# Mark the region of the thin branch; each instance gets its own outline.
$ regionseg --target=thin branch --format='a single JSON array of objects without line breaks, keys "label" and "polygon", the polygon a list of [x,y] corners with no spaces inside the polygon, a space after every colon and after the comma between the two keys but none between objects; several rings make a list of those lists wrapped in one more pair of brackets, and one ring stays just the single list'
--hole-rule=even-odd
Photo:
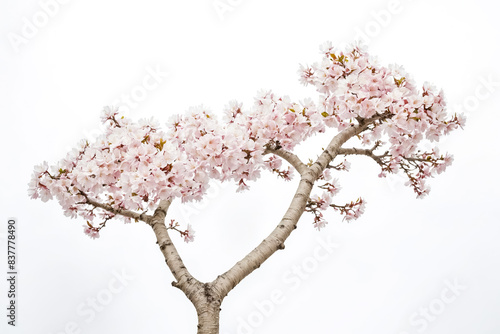
[{"label": "thin branch", "polygon": [[116,208],[108,204],[104,204],[92,199],[87,196],[87,194],[80,190],[80,195],[82,195],[86,200],[80,204],[89,204],[107,211],[112,213],[116,215],[120,215],[134,219],[138,221],[140,220],[145,222],[149,224],[152,217],[150,215],[142,214],[137,213],[129,210],[124,209]]},{"label": "thin branch", "polygon": [[420,158],[415,156],[413,157],[402,157],[409,162],[423,162],[428,163],[430,162],[428,158]]},{"label": "thin branch", "polygon": [[373,147],[369,149],[351,148],[341,148],[338,150],[338,154],[343,155],[363,155],[367,156],[371,158],[378,164],[381,166],[385,165],[382,159],[383,159],[390,156],[391,155],[386,152],[382,155],[378,155],[374,154],[374,151],[381,145],[378,141]]},{"label": "thin branch", "polygon": [[[363,155],[367,156],[371,158],[381,166],[384,167],[388,161],[383,161],[384,158],[390,158],[393,156],[387,151],[382,155],[377,155],[373,153],[380,145],[377,141],[373,147],[369,149],[351,148],[341,148],[338,150],[338,154],[343,155]],[[416,156],[400,156],[401,160],[405,160],[411,164],[415,165],[416,162],[421,162],[426,163],[433,162],[426,158],[421,158],[415,155]]]}]

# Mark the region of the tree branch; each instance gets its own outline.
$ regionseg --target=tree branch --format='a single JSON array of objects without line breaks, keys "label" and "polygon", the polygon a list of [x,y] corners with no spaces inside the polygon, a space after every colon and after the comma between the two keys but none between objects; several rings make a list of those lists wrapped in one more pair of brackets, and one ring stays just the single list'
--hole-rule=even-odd
[{"label": "tree branch", "polygon": [[199,281],[191,275],[185,266],[177,250],[169,236],[165,221],[166,215],[172,200],[162,200],[153,215],[150,224],[156,236],[158,244],[167,264],[176,281],[172,282],[173,286],[179,288],[193,304],[197,312],[198,318],[198,333],[218,333],[220,307],[222,300],[218,295],[216,290],[214,291],[211,283],[203,283]]},{"label": "tree branch", "polygon": [[309,169],[309,173],[313,173],[314,181],[318,178],[328,165],[332,162],[342,149],[341,146],[347,141],[354,136],[358,135],[364,131],[372,124],[378,120],[388,117],[388,115],[376,115],[369,119],[365,119],[359,120],[359,124],[352,124],[352,126],[344,130],[334,137],[327,147]]},{"label": "tree branch", "polygon": [[157,239],[157,243],[165,258],[166,262],[176,281],[172,282],[172,285],[182,290],[191,301],[200,288],[201,283],[190,274],[183,262],[168,233],[168,230],[165,224],[165,217],[172,200],[161,200],[153,215],[139,214],[129,210],[115,208],[110,205],[101,203],[89,198],[85,192],[81,191],[79,192],[86,200],[81,204],[89,204],[115,214],[120,215],[138,220],[142,220],[152,227]]},{"label": "tree branch", "polygon": [[168,230],[165,224],[165,217],[172,200],[161,200],[153,215],[139,214],[129,210],[115,208],[110,205],[101,203],[89,198],[87,194],[80,190],[80,193],[86,200],[80,204],[89,204],[117,215],[120,215],[138,220],[142,220],[151,226],[156,236],[158,245],[165,258],[166,263],[176,280],[171,284],[182,290],[191,301],[198,289],[201,283],[191,275],[185,266],[168,233]]},{"label": "tree branch", "polygon": [[375,149],[376,149],[381,145],[377,142],[373,147],[369,149],[349,148],[341,148],[338,150],[338,154],[343,155],[363,155],[367,156],[371,158],[378,164],[383,167],[384,163],[382,159],[390,156],[387,151],[381,155],[377,155],[373,153]]},{"label": "tree branch", "polygon": [[[218,276],[213,282],[213,286],[220,294],[223,299],[237,284],[257,268],[273,254],[280,249],[284,249],[284,242],[296,227],[297,223],[305,209],[314,184],[329,163],[335,158],[340,147],[349,139],[365,130],[370,123],[361,123],[353,126],[344,130],[335,136],[325,150],[313,165],[305,168],[299,165],[302,177],[297,190],[288,209],[280,222],[272,232],[254,249],[227,271],[223,274]],[[291,159],[292,155],[284,155],[296,164],[296,159]]]},{"label": "tree branch", "polygon": [[282,158],[292,165],[299,173],[301,176],[307,169],[307,165],[304,164],[297,155],[281,148],[275,149],[270,147],[266,147],[265,152],[264,150],[263,155],[266,155],[270,153],[274,154]]},{"label": "tree branch", "polygon": [[192,296],[195,292],[193,288],[193,284],[199,285],[200,283],[189,272],[185,266],[181,258],[168,233],[168,230],[165,223],[165,218],[169,207],[171,203],[171,200],[162,200],[148,223],[152,228],[157,238],[157,242],[169,268],[173,275],[176,281],[172,282],[172,285],[182,290],[190,300],[192,300]]},{"label": "tree branch", "polygon": [[80,203],[83,204],[89,204],[107,211],[112,213],[116,215],[120,215],[131,218],[136,220],[140,220],[148,223],[152,217],[150,215],[142,214],[137,213],[126,209],[115,208],[108,204],[104,204],[92,199],[87,196],[87,194],[80,190],[80,194],[85,198],[85,202]]}]

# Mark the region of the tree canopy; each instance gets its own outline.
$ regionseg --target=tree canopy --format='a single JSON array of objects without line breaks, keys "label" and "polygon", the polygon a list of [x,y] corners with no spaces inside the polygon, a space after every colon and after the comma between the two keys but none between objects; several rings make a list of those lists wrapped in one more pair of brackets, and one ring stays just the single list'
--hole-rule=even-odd
[{"label": "tree canopy", "polygon": [[[93,142],[83,140],[63,159],[51,166],[46,162],[36,166],[29,185],[29,196],[45,201],[55,198],[60,203],[65,215],[74,218],[81,215],[86,221],[85,232],[94,239],[110,219],[120,218],[127,222],[144,219],[144,215],[157,209],[160,202],[178,198],[183,202],[201,200],[206,193],[210,180],[236,182],[239,192],[248,189],[251,181],[257,180],[264,169],[290,181],[295,171],[303,175],[314,162],[305,163],[293,153],[294,147],[316,133],[331,131],[346,135],[341,144],[351,138],[358,138],[361,147],[344,148],[340,145],[327,147],[322,154],[332,157],[320,171],[315,186],[316,193],[309,198],[305,210],[313,214],[315,227],[319,229],[326,224],[322,211],[332,207],[348,220],[356,218],[364,211],[364,201],[360,198],[344,205],[332,203],[340,187],[330,170],[349,169],[348,161],[332,161],[336,156],[364,155],[373,159],[381,167],[380,178],[392,173],[404,173],[408,178],[407,183],[420,198],[430,192],[425,180],[437,173],[441,173],[453,161],[450,155],[440,153],[437,147],[430,150],[423,150],[423,142],[436,142],[444,135],[464,124],[463,115],[448,115],[443,93],[426,82],[420,89],[402,67],[394,65],[384,67],[375,62],[362,47],[355,45],[342,52],[327,43],[321,47],[322,59],[310,66],[301,66],[299,71],[301,83],[315,87],[319,95],[316,101],[310,98],[296,103],[287,96],[278,96],[270,91],[260,91],[250,109],[233,100],[226,106],[222,120],[204,107],[191,108],[185,114],[172,117],[163,131],[155,119],[143,119],[136,122],[121,115],[117,108],[105,107],[101,118],[107,129]],[[178,230],[187,241],[192,241],[194,233],[189,225],[184,231],[171,223],[170,228]],[[282,167],[284,159],[288,166]]]}]

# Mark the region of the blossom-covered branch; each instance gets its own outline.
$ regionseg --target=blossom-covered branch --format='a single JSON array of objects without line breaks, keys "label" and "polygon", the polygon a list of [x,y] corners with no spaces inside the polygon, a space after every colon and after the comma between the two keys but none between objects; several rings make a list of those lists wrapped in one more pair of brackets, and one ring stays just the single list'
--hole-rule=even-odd
[{"label": "blossom-covered branch", "polygon": [[350,221],[358,218],[364,213],[365,207],[365,201],[361,198],[359,198],[343,205],[339,205],[331,203],[331,197],[324,194],[323,197],[317,196],[313,196],[308,202],[305,211],[314,214],[313,226],[319,230],[324,227],[327,223],[322,212],[326,210],[330,207],[337,211],[344,216],[343,220]]},{"label": "blossom-covered branch", "polygon": [[378,177],[386,177],[388,173],[398,173],[399,169],[403,171],[409,179],[406,184],[413,188],[418,197],[422,197],[429,193],[429,187],[425,184],[425,180],[435,174],[441,173],[452,163],[453,159],[451,155],[441,155],[437,148],[429,152],[423,152],[419,151],[409,156],[393,156],[387,151],[381,155],[374,154],[374,150],[380,146],[380,142],[377,142],[375,146],[370,149],[346,148],[339,149],[339,154],[346,155],[364,155],[372,158],[375,162],[381,166],[381,172]]},{"label": "blossom-covered branch", "polygon": [[152,217],[153,216],[147,215],[144,213],[139,213],[124,209],[116,208],[111,205],[101,203],[89,198],[84,192],[80,192],[85,199],[85,201],[81,204],[88,204],[95,207],[100,208],[113,214],[114,215],[119,215],[133,219],[136,221],[143,221],[149,223]]}]

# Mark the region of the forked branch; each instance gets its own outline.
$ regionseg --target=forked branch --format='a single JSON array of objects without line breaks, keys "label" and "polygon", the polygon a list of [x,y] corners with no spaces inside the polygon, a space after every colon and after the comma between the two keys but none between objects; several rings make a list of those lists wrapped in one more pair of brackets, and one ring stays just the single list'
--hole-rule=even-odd
[{"label": "forked branch", "polygon": [[384,154],[378,155],[374,154],[374,152],[380,145],[379,141],[378,143],[377,141],[373,147],[369,149],[351,148],[340,148],[337,152],[341,155],[363,155],[367,156],[371,158],[378,164],[383,167],[386,163],[382,160],[385,158],[390,157],[390,153],[386,152]]}]

